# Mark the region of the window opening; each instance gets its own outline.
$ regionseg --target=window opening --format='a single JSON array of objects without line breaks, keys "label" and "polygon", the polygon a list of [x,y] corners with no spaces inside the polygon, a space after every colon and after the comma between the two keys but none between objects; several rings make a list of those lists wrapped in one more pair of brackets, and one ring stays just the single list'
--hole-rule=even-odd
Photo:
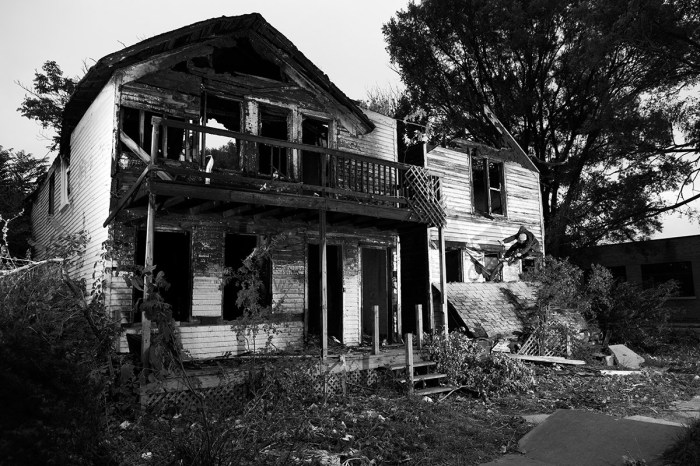
[{"label": "window opening", "polygon": [[[234,275],[243,265],[244,260],[254,252],[258,242],[257,236],[251,235],[227,234],[225,238],[224,263],[225,267],[230,268]],[[243,284],[234,276],[224,287],[223,306],[223,320],[234,320],[244,316],[245,308],[237,303],[239,293],[243,288]],[[260,305],[269,306],[272,302],[272,284],[271,261],[268,257],[258,259],[254,266],[262,285],[259,290]]]},{"label": "window opening", "polygon": [[[315,146],[324,147],[328,147],[329,143],[329,123],[311,118],[304,118],[302,125],[302,143]],[[302,151],[302,161],[301,165],[302,175],[302,182],[306,184],[321,186],[321,160],[322,154],[308,151]]]},{"label": "window opening", "polygon": [[48,195],[48,214],[53,215],[55,211],[55,173],[52,174],[49,180]]},{"label": "window opening", "polygon": [[61,194],[60,196],[61,206],[69,203],[70,199],[69,197],[71,193],[70,165],[68,159],[61,159],[61,177],[60,190]]},{"label": "window opening", "polygon": [[[146,153],[150,156],[152,136],[152,117],[159,117],[179,121],[185,121],[184,119],[161,113],[157,113],[145,110],[141,110],[123,106],[121,110],[121,130],[135,142]],[[164,140],[168,159],[177,160],[192,160],[196,152],[196,138],[188,131],[178,128],[167,127],[167,131],[159,132],[158,151],[158,156],[163,157]],[[129,150],[123,142],[120,142],[120,152],[128,152]]]},{"label": "window opening", "polygon": [[[279,147],[266,144],[259,144],[259,156],[258,169],[260,174],[270,176],[274,179],[283,177],[286,178],[290,176],[290,172],[288,152],[287,148]],[[277,108],[266,106],[260,106],[260,134],[261,136],[284,141],[288,141],[288,118],[289,112],[285,109]]]},{"label": "window opening", "polygon": [[463,273],[463,255],[461,249],[447,250],[445,254],[446,274],[446,282],[464,282]]},{"label": "window opening", "polygon": [[498,270],[498,272],[490,277],[490,281],[502,281],[503,268],[499,266],[499,253],[484,253],[484,269],[492,274],[492,271]]},{"label": "window opening", "polygon": [[[241,132],[242,120],[241,102],[216,96],[209,94],[205,94],[204,123],[207,127],[237,132]],[[206,159],[213,159],[212,167],[227,170],[240,170],[240,144],[236,138],[211,134],[207,134],[202,136]],[[207,160],[204,164],[208,164],[211,160]]]},{"label": "window opening", "polygon": [[503,182],[503,163],[490,160],[486,158],[476,157],[472,157],[473,204],[475,211],[488,215],[504,215]]},{"label": "window opening", "polygon": [[643,288],[654,288],[670,280],[675,280],[678,284],[678,297],[691,297],[695,296],[694,284],[693,283],[692,264],[688,261],[682,262],[673,262],[650,264],[641,264]]}]

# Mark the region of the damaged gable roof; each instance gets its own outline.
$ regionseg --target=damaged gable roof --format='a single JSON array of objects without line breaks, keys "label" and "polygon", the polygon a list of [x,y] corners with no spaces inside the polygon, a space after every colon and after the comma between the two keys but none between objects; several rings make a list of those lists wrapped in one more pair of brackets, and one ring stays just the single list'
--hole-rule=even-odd
[{"label": "damaged gable roof", "polygon": [[298,50],[294,44],[272,26],[257,12],[240,16],[215,18],[195,23],[151,38],[104,57],[91,67],[78,84],[75,91],[64,109],[61,139],[61,152],[67,152],[71,133],[98,94],[117,70],[125,68],[156,56],[188,46],[226,37],[249,37],[262,41],[265,47],[275,49],[286,62],[304,79],[321,91],[325,92],[333,99],[348,110],[349,114],[367,133],[374,129],[374,125],[358,106],[332,83],[327,76]]}]

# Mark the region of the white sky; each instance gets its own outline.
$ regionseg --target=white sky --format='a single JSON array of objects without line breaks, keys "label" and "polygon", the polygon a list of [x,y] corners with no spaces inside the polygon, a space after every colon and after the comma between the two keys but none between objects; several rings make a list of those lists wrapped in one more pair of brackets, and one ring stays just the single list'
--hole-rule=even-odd
[{"label": "white sky", "polygon": [[[40,156],[47,154],[47,141],[41,137],[42,130],[38,124],[23,117],[17,111],[25,93],[15,82],[30,85],[35,72],[47,60],[55,60],[67,76],[82,76],[83,62],[90,66],[101,57],[152,36],[209,18],[257,12],[290,40],[344,92],[352,99],[364,99],[368,89],[399,84],[399,77],[391,68],[381,28],[397,10],[404,8],[409,0],[222,0],[181,1],[141,0],[100,1],[96,0],[4,0],[0,16],[0,145]],[[700,234],[700,226],[670,215],[662,237]]]}]

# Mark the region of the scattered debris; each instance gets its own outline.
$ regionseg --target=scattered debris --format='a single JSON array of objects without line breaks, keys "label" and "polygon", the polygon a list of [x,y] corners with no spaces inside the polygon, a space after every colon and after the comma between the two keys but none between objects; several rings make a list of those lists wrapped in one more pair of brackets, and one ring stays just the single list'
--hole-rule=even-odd
[{"label": "scattered debris", "polygon": [[508,354],[509,357],[526,361],[546,363],[553,364],[576,365],[584,365],[587,363],[583,360],[567,359],[562,357],[548,356],[533,356],[517,354]]},{"label": "scattered debris", "polygon": [[641,375],[643,371],[629,370],[609,370],[605,369],[600,371],[602,375],[615,375],[619,376],[636,375]]}]

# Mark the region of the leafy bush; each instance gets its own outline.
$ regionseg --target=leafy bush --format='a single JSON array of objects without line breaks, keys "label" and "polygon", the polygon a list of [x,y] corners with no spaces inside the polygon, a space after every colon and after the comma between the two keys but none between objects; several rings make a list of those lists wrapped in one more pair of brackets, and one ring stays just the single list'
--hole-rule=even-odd
[{"label": "leafy bush", "polygon": [[534,387],[535,383],[533,370],[520,361],[499,353],[490,354],[474,340],[458,332],[452,332],[446,338],[442,335],[436,335],[426,344],[426,349],[432,360],[437,361],[437,370],[446,374],[449,382],[475,392],[479,396],[485,398],[512,393],[524,392]]},{"label": "leafy bush", "polygon": [[109,464],[109,455],[101,442],[105,418],[107,394],[113,379],[110,355],[114,339],[119,333],[118,326],[109,320],[98,298],[88,303],[83,296],[84,283],[71,280],[62,269],[62,264],[53,262],[27,270],[23,270],[0,278],[0,396],[3,401],[3,411],[0,417],[0,456],[6,464]]},{"label": "leafy bush", "polygon": [[663,457],[666,464],[677,465],[695,465],[700,464],[700,419],[696,419],[687,427],[684,433],[678,441],[664,453]]},{"label": "leafy bush", "polygon": [[585,289],[590,303],[585,317],[597,324],[603,333],[605,345],[611,342],[622,343],[645,350],[652,350],[662,344],[669,336],[668,322],[670,315],[670,309],[664,306],[665,302],[677,292],[677,283],[667,282],[655,288],[645,289],[634,283],[615,281],[609,271],[605,267],[593,265],[592,272]]}]

